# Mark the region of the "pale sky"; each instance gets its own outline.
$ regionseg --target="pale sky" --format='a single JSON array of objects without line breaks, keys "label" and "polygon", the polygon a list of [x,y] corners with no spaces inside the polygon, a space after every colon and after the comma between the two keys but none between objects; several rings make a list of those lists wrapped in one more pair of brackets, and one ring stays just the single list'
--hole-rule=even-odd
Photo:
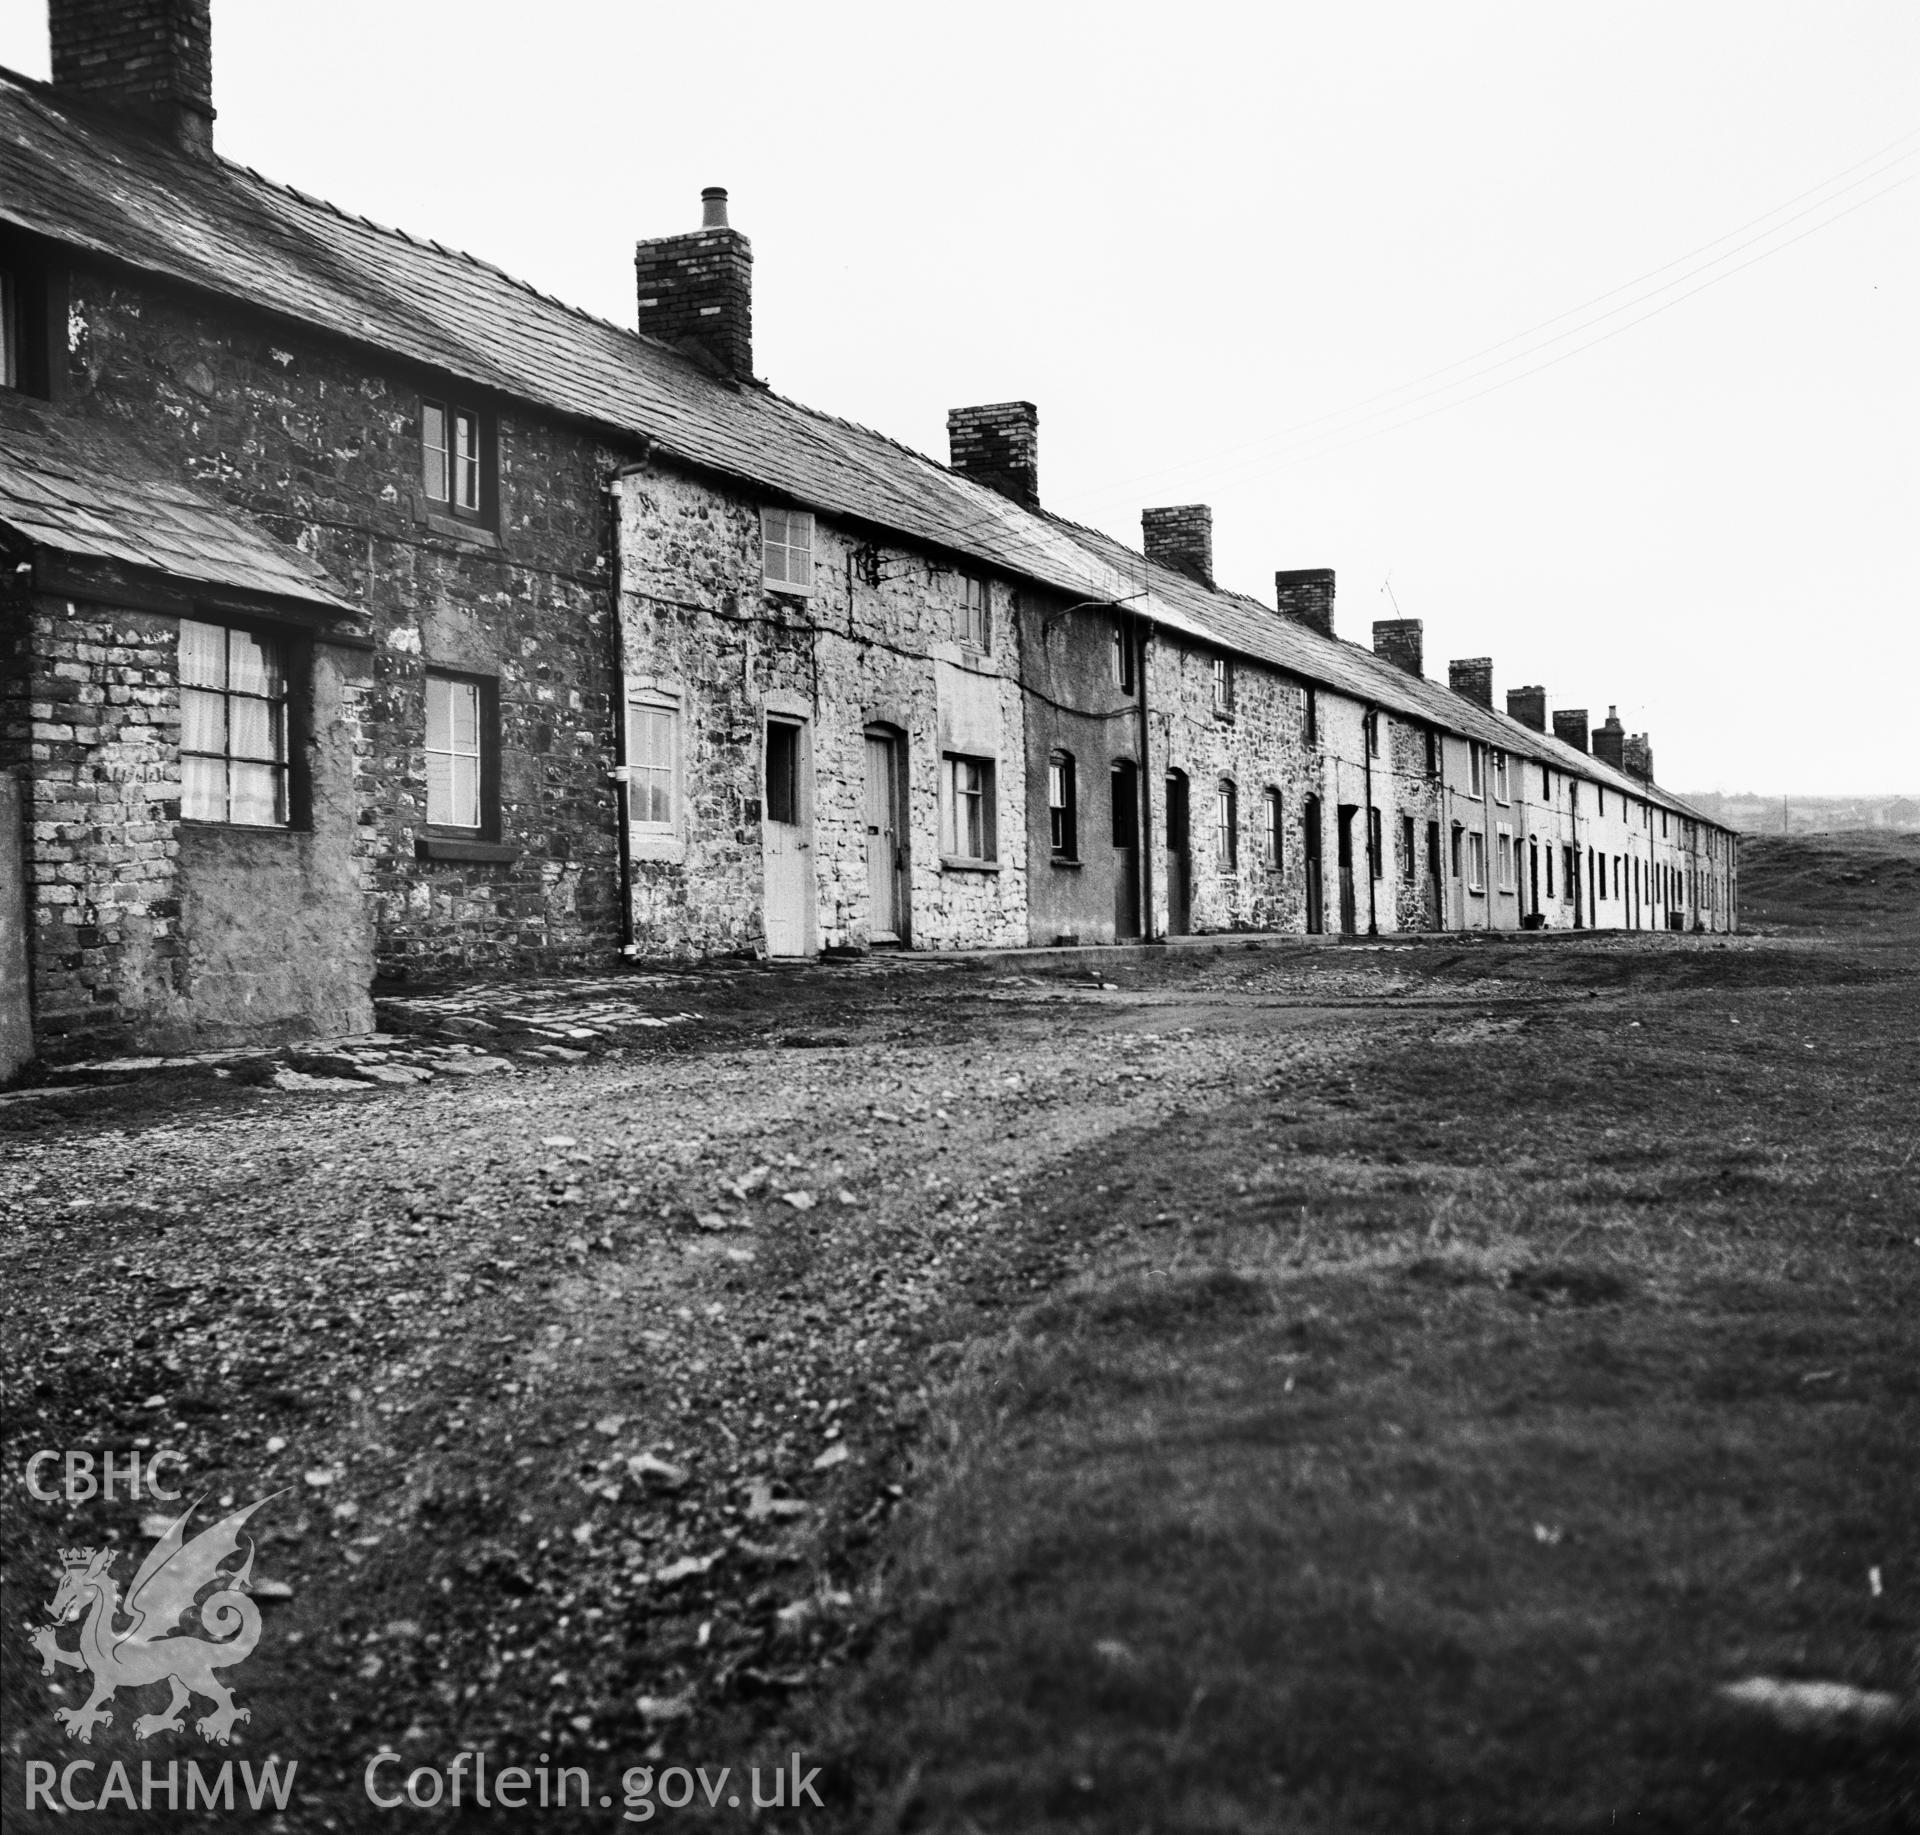
[{"label": "pale sky", "polygon": [[[1457,656],[1493,655],[1497,695],[1525,682],[1651,734],[1659,779],[1675,789],[1817,793],[1920,791],[1920,5],[1717,0],[1712,4],[1049,5],[640,5],[627,0],[332,0],[326,5],[214,0],[216,144],[226,155],[355,211],[484,256],[561,298],[631,325],[633,240],[696,227],[701,186],[722,183],[754,248],[756,367],[779,391],[944,457],[948,407],[1023,396],[1040,407],[1042,501],[1136,543],[1144,504],[1210,502],[1220,581],[1270,602],[1275,568],[1334,566],[1340,634],[1367,643],[1375,617],[1424,618],[1429,675]],[[0,63],[46,75],[45,0],[0,0]]]}]

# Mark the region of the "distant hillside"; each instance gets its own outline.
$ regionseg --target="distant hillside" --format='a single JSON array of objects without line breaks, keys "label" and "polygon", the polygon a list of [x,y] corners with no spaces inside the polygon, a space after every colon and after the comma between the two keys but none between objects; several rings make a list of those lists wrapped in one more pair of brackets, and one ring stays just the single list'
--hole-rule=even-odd
[{"label": "distant hillside", "polygon": [[1743,930],[1859,931],[1889,942],[1920,942],[1920,837],[1883,830],[1800,836],[1755,836],[1740,848],[1740,922]]},{"label": "distant hillside", "polygon": [[1764,797],[1756,795],[1682,792],[1687,800],[1715,819],[1738,831],[1756,834],[1811,834],[1850,829],[1920,834],[1920,794],[1843,797],[1790,796]]}]

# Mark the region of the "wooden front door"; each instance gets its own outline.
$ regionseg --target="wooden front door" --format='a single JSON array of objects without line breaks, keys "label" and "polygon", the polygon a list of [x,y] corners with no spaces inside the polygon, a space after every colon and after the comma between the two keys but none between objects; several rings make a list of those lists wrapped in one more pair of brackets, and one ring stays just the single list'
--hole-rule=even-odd
[{"label": "wooden front door", "polygon": [[1169,934],[1186,934],[1190,924],[1190,815],[1187,777],[1182,771],[1168,773],[1166,781],[1166,872]]},{"label": "wooden front door", "polygon": [[901,818],[902,782],[899,742],[893,732],[870,729],[865,736],[866,782],[867,873],[870,898],[870,941],[904,943],[909,939],[910,909]]},{"label": "wooden front door", "polygon": [[1354,822],[1359,810],[1356,805],[1340,805],[1338,809],[1337,854],[1339,877],[1339,912],[1340,930],[1343,935],[1357,935],[1357,918],[1354,857]]},{"label": "wooden front door", "polygon": [[1110,784],[1116,939],[1138,938],[1141,934],[1139,884],[1139,826],[1138,771],[1132,760],[1115,761],[1111,771]]},{"label": "wooden front door", "polygon": [[796,720],[769,718],[765,731],[764,814],[765,921],[766,947],[770,957],[797,957],[811,954],[813,913],[810,808],[806,777],[806,725]]},{"label": "wooden front door", "polygon": [[1322,811],[1321,798],[1307,797],[1303,812],[1303,850],[1305,867],[1306,927],[1309,934],[1322,934],[1325,928]]}]

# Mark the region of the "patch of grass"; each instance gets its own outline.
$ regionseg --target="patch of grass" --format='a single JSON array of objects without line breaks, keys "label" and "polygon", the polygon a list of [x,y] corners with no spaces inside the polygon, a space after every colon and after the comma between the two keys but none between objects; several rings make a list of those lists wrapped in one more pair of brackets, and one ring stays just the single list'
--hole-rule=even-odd
[{"label": "patch of grass", "polygon": [[[875,1657],[811,1732],[874,1807],[909,1828],[1477,1830],[1875,1831],[1920,1826],[1920,1754],[1911,1738],[1791,1735],[1744,1720],[1715,1691],[1749,1674],[1837,1680],[1920,1699],[1920,1513],[1912,1508],[1920,1417],[1920,1161],[1912,1152],[1919,1004],[1912,975],[1869,988],[1830,963],[1821,1000],[1788,1006],[1734,954],[1709,999],[1671,1001],[1672,965],[1660,957],[1600,1007],[1557,1008],[1521,1031],[1445,1050],[1404,1038],[1368,1063],[1350,1103],[1255,1099],[1171,1119],[1131,1149],[1154,1176],[1113,1199],[1139,1247],[1027,1316],[942,1404],[924,1502],[897,1543]],[[1058,1177],[1048,1227],[1071,1232],[1112,1149]]]}]

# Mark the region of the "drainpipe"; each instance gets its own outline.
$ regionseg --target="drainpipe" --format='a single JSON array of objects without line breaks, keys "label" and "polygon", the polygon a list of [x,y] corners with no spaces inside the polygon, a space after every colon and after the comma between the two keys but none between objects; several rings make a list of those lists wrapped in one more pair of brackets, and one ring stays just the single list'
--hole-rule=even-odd
[{"label": "drainpipe", "polygon": [[1364,833],[1369,902],[1369,937],[1378,936],[1376,895],[1377,873],[1382,862],[1377,858],[1374,840],[1375,815],[1371,779],[1371,760],[1374,734],[1377,730],[1378,710],[1368,706],[1363,723],[1363,777],[1365,804],[1365,829]]},{"label": "drainpipe", "polygon": [[1139,715],[1140,761],[1137,786],[1137,817],[1139,828],[1139,887],[1142,940],[1155,941],[1152,856],[1150,729],[1147,686],[1153,633],[1151,625],[1142,619],[1139,626],[1140,633],[1137,688]]},{"label": "drainpipe", "polygon": [[613,727],[616,791],[621,951],[624,958],[632,959],[636,948],[633,924],[633,868],[630,833],[627,740],[627,707],[622,604],[622,482],[626,477],[646,469],[645,464],[626,464],[615,469],[607,478],[605,487],[611,509],[611,561],[612,601],[609,622],[609,648],[612,673],[614,713]]}]

